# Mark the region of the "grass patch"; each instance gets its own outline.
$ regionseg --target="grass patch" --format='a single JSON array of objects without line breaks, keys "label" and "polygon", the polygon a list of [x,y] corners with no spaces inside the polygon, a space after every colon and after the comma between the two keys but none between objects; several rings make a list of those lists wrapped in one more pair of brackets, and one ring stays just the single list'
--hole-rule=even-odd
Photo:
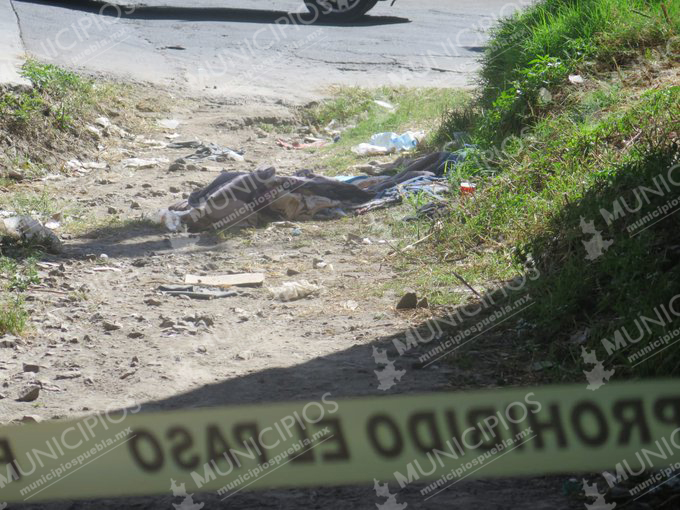
[{"label": "grass patch", "polygon": [[114,108],[120,104],[123,88],[112,84],[100,84],[76,74],[49,64],[28,60],[22,68],[21,74],[30,81],[32,87],[0,90],[0,167],[20,173],[26,180],[43,175],[49,170],[58,170],[71,153],[81,158],[83,154],[96,152],[96,138],[85,130],[97,117],[104,114],[110,107]]},{"label": "grass patch", "polygon": [[[670,215],[635,236],[630,230],[647,215],[680,196],[680,187],[670,186],[641,200],[641,187],[656,188],[662,176],[680,164],[680,54],[676,48],[680,14],[678,2],[618,0],[546,0],[500,23],[485,54],[481,89],[470,103],[452,106],[433,140],[443,144],[466,131],[477,147],[456,172],[480,185],[473,199],[453,198],[451,212],[436,235],[413,259],[401,261],[410,281],[432,295],[432,302],[443,305],[460,304],[466,295],[458,290],[453,270],[475,286],[497,282],[523,272],[528,264],[542,275],[525,286],[536,304],[520,315],[525,348],[560,367],[545,374],[555,380],[583,379],[584,366],[580,348],[595,350],[607,369],[616,365],[618,378],[674,375],[680,367],[680,353],[669,349],[649,362],[638,364],[634,354],[680,325],[679,319],[649,328],[634,348],[619,341],[616,349],[607,348],[623,329],[636,333],[636,322],[642,314],[652,318],[657,308],[671,303],[680,272],[680,216]],[[569,341],[575,335],[586,340],[582,345]],[[569,75],[577,75],[585,81],[574,84]],[[622,200],[631,207],[620,214]]]},{"label": "grass patch", "polygon": [[26,328],[29,316],[24,306],[24,301],[20,298],[16,297],[7,299],[0,301],[0,336],[8,333],[16,335],[20,335]]},{"label": "grass patch", "polygon": [[[319,150],[320,164],[326,167],[329,175],[347,172],[347,168],[363,160],[351,153],[351,147],[369,141],[372,135],[383,132],[401,132],[423,130],[430,134],[442,123],[442,113],[453,107],[462,106],[469,98],[468,92],[452,89],[421,89],[384,87],[377,89],[368,89],[353,87],[341,87],[333,90],[333,99],[318,104],[302,112],[303,122],[322,128],[337,129],[342,130],[340,140],[331,146]],[[394,108],[388,108],[375,102],[380,101],[390,104]]]}]

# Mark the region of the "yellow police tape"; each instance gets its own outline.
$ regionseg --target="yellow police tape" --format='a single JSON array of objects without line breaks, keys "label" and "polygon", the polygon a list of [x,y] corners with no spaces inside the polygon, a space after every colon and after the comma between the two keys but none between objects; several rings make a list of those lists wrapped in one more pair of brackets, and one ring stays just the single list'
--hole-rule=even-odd
[{"label": "yellow police tape", "polygon": [[672,380],[609,384],[594,392],[577,385],[335,400],[329,393],[314,401],[151,413],[140,413],[139,407],[68,422],[53,422],[0,428],[0,501],[12,502],[168,493],[172,484],[185,483],[187,492],[216,491],[225,498],[245,489],[356,484],[373,484],[373,479],[404,485],[437,480],[436,487],[471,476],[480,477],[530,475],[621,470],[651,459],[655,468],[677,462],[680,450],[680,386]]}]

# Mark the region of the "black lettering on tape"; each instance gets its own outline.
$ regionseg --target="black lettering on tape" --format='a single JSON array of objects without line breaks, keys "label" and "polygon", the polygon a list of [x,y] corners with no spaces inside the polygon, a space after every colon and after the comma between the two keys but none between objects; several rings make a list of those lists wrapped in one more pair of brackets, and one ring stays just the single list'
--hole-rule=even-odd
[{"label": "black lettering on tape", "polygon": [[[600,408],[595,402],[589,401],[581,401],[574,406],[571,413],[571,423],[577,435],[581,441],[590,446],[601,446],[606,443],[609,437],[609,428],[606,417]],[[592,425],[595,421],[595,433],[589,433],[588,426],[586,422],[588,422]],[[588,416],[592,416],[595,420],[587,420]]]},{"label": "black lettering on tape", "polygon": [[233,430],[234,434],[238,443],[246,445],[248,442],[254,446],[257,452],[260,463],[266,463],[268,459],[267,458],[266,451],[259,439],[259,429],[257,423],[253,422],[248,423],[241,423],[235,426]]},{"label": "black lettering on tape", "polygon": [[200,460],[199,455],[195,454],[187,458],[184,456],[189,454],[194,442],[190,432],[184,427],[176,426],[169,429],[166,434],[166,438],[172,442],[176,442],[172,446],[170,451],[175,464],[186,470],[191,470],[195,469],[199,466]]},{"label": "black lettering on tape", "polygon": [[328,437],[327,443],[335,443],[337,446],[335,451],[325,451],[323,455],[323,460],[329,462],[346,461],[350,459],[349,449],[343,432],[340,420],[337,418],[328,418],[321,420],[318,424],[319,427],[324,428],[328,427],[330,430]]},{"label": "black lettering on tape", "polygon": [[561,419],[559,405],[554,403],[548,406],[550,419],[539,422],[539,418],[538,413],[532,413],[528,414],[528,419],[529,425],[536,436],[534,443],[536,449],[541,449],[545,448],[545,443],[544,433],[552,429],[556,436],[558,447],[564,449],[567,445],[567,441],[563,425]]},{"label": "black lettering on tape", "polygon": [[3,482],[3,471],[0,471],[0,480],[4,484],[12,480],[17,481],[21,479],[21,473],[17,466],[17,462],[10,445],[9,441],[6,439],[0,439],[0,469],[6,468],[7,474],[7,480]]},{"label": "black lettering on tape", "polygon": [[[469,410],[467,417],[469,426],[475,428],[471,435],[470,443],[479,444],[478,450],[491,450],[495,445],[497,441],[495,439],[495,428],[493,432],[493,436],[490,437],[482,427],[483,427],[484,420],[495,415],[496,411],[492,408],[478,409]],[[486,438],[486,442],[482,440]]]},{"label": "black lettering on tape", "polygon": [[[404,447],[403,437],[396,422],[389,416],[385,414],[371,416],[367,424],[368,436],[373,447],[381,456],[388,458],[395,458],[402,454]],[[379,436],[381,430],[391,435],[390,444],[383,444]]]},{"label": "black lettering on tape", "polygon": [[220,460],[225,460],[229,462],[229,470],[233,469],[234,464],[240,466],[232,454],[229,444],[222,434],[218,426],[213,424],[206,426],[206,437],[208,458],[208,462],[212,461],[217,464]]},{"label": "black lettering on tape", "polygon": [[443,450],[444,446],[443,441],[438,429],[435,412],[422,412],[415,413],[408,418],[408,429],[411,439],[416,447],[423,453],[427,453],[433,450]]},{"label": "black lettering on tape", "polygon": [[293,463],[311,463],[315,462],[314,453],[311,448],[308,448],[308,445],[311,444],[307,431],[300,426],[296,421],[295,426],[299,434],[299,436],[295,444],[302,443],[302,449],[306,449],[304,453],[296,455],[292,460]]},{"label": "black lettering on tape", "polygon": [[[662,422],[676,427],[680,427],[680,397],[674,397],[670,398],[663,398],[656,401],[654,407],[654,412],[657,419]],[[667,413],[670,409],[671,414]]]},{"label": "black lettering on tape", "polygon": [[617,445],[625,445],[630,443],[634,429],[638,429],[640,443],[647,444],[651,442],[651,433],[645,416],[644,403],[640,397],[635,399],[626,399],[615,402],[613,406],[613,416],[622,426],[617,439]]},{"label": "black lettering on tape", "polygon": [[[128,443],[130,452],[138,466],[143,470],[149,472],[156,472],[162,468],[164,461],[164,454],[161,446],[159,442],[152,433],[146,430],[138,429],[131,433],[132,437]],[[150,449],[151,457],[147,458],[142,454],[140,444],[144,444]]]}]

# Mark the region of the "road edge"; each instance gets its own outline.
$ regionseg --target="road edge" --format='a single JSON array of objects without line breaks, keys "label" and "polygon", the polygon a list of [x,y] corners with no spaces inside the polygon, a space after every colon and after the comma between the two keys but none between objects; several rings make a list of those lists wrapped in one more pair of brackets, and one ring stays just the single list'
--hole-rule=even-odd
[{"label": "road edge", "polygon": [[29,82],[20,76],[19,70],[25,59],[25,52],[21,36],[18,19],[14,10],[11,0],[0,0],[0,85],[18,86],[29,85]]}]

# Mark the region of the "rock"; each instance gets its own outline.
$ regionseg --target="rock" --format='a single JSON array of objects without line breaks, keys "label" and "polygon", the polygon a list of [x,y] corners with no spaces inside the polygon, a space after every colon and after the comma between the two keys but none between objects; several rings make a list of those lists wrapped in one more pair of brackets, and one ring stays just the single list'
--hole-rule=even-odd
[{"label": "rock", "polygon": [[201,354],[205,354],[207,353],[207,349],[205,346],[201,345],[199,345],[196,350],[197,352]]},{"label": "rock", "polygon": [[104,330],[108,332],[119,330],[121,329],[121,326],[115,323],[110,322],[106,320],[103,324]]},{"label": "rock", "polygon": [[186,165],[183,163],[177,162],[175,162],[170,165],[168,171],[173,172],[182,171],[186,170]]},{"label": "rock", "polygon": [[144,334],[140,332],[132,332],[127,335],[129,339],[139,339],[144,337]]},{"label": "rock", "polygon": [[18,396],[17,401],[22,402],[32,402],[39,398],[40,392],[40,387],[36,385],[30,385],[25,387],[20,390]]},{"label": "rock", "polygon": [[55,380],[64,380],[80,378],[83,375],[78,371],[71,371],[73,372],[69,372],[58,374],[55,376]]},{"label": "rock", "polygon": [[171,193],[180,193],[181,191],[181,189],[175,186],[172,186],[168,188]]},{"label": "rock", "polygon": [[117,214],[119,211],[114,207],[109,206],[107,209],[108,214]]},{"label": "rock", "polygon": [[1,338],[0,339],[0,347],[7,348],[16,348],[17,346],[17,341],[16,337],[10,336],[8,335]]},{"label": "rock", "polygon": [[298,275],[301,273],[299,271],[292,269],[289,268],[286,273],[288,277]]},{"label": "rock", "polygon": [[416,309],[418,305],[418,300],[416,292],[407,292],[400,300],[397,306],[397,310]]},{"label": "rock", "polygon": [[24,415],[23,417],[17,420],[15,420],[16,422],[25,423],[39,423],[43,421],[43,420],[40,416],[34,415]]},{"label": "rock", "polygon": [[294,228],[291,233],[292,236],[297,237],[302,235],[302,230],[299,228]]},{"label": "rock", "polygon": [[141,205],[137,202],[136,201],[132,201],[130,205],[130,208],[133,209],[141,209]]},{"label": "rock", "polygon": [[158,300],[153,298],[149,298],[144,301],[144,303],[150,306],[159,306],[163,303],[162,302]]},{"label": "rock", "polygon": [[28,363],[24,363],[23,366],[23,372],[25,372],[38,373],[40,370],[40,366],[36,364]]},{"label": "rock", "polygon": [[427,298],[425,297],[421,299],[420,299],[417,304],[417,308],[421,308],[428,309],[429,307],[429,302]]}]

